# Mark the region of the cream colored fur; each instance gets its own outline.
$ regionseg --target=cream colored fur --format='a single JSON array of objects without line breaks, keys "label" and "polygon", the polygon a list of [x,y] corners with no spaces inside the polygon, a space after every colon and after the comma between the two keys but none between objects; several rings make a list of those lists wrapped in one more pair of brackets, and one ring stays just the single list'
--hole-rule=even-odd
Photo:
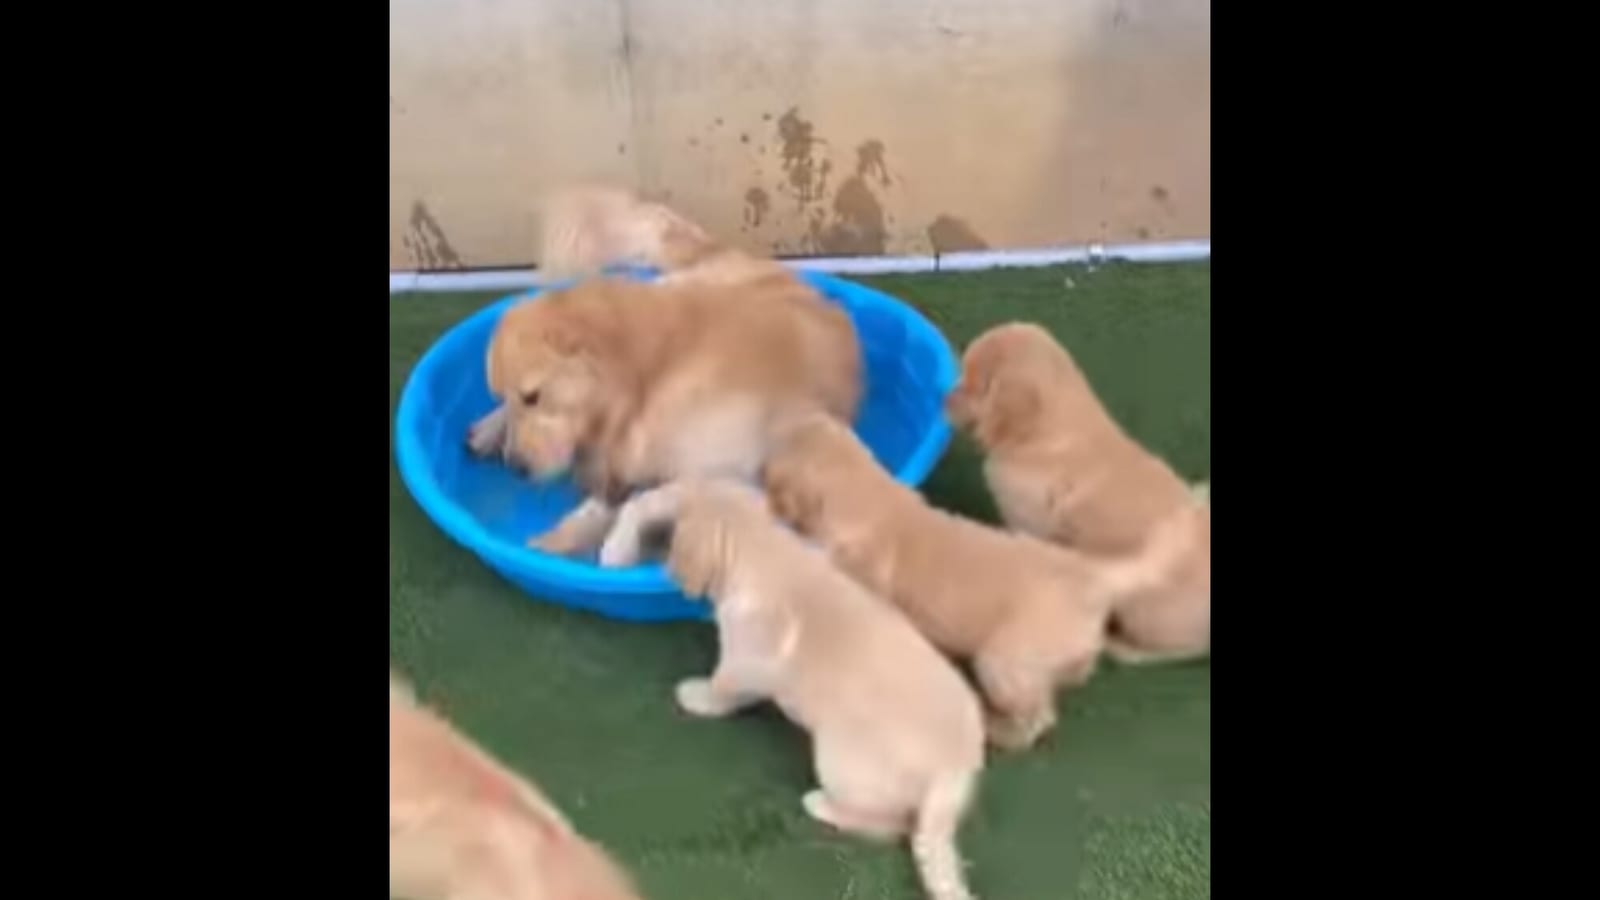
[{"label": "cream colored fur", "polygon": [[406,900],[640,900],[628,876],[600,848],[583,838],[533,784],[501,765],[434,713],[416,704],[411,687],[390,671],[390,897]]},{"label": "cream colored fur", "polygon": [[742,484],[691,479],[639,495],[625,505],[601,555],[608,564],[625,565],[638,561],[640,529],[663,520],[673,525],[667,567],[688,595],[706,597],[714,606],[721,652],[713,674],[678,684],[678,705],[694,716],[721,717],[768,699],[811,735],[819,789],[804,794],[803,806],[812,817],[848,832],[883,839],[907,835],[928,896],[934,900],[970,899],[956,845],[957,832],[984,763],[980,705],[961,675],[893,607],[878,600],[770,516],[759,493]]}]

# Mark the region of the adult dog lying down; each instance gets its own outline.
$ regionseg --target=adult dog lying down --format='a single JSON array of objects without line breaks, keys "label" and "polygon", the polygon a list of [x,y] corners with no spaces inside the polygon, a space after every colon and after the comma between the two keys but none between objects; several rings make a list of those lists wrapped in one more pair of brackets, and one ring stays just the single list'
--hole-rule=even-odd
[{"label": "adult dog lying down", "polygon": [[754,479],[777,425],[797,416],[819,412],[849,423],[862,395],[862,363],[858,340],[848,316],[777,263],[724,245],[665,207],[605,189],[582,189],[563,196],[545,227],[558,271],[590,272],[603,260],[652,263],[668,274],[652,284],[624,278],[589,278],[507,311],[493,333],[487,359],[489,387],[502,406],[474,426],[468,440],[479,454],[495,454],[543,479],[571,472],[589,498],[551,531],[530,538],[530,543],[549,552],[568,554],[594,549],[609,529],[617,503],[634,490],[688,475],[721,475]]}]

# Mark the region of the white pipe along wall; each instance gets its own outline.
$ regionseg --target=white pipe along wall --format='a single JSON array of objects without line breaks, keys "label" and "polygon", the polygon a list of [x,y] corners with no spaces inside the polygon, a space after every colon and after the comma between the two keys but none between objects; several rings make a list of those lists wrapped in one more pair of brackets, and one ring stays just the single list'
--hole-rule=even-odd
[{"label": "white pipe along wall", "polygon": [[[1210,260],[1210,239],[1197,240],[1038,249],[958,252],[936,256],[901,256],[805,258],[782,261],[793,268],[842,275],[863,275],[986,270],[996,268],[1024,268],[1076,263],[1095,263],[1115,261],[1153,263]],[[457,272],[391,272],[390,295],[490,290],[515,290],[539,286],[540,282],[535,268]]]}]

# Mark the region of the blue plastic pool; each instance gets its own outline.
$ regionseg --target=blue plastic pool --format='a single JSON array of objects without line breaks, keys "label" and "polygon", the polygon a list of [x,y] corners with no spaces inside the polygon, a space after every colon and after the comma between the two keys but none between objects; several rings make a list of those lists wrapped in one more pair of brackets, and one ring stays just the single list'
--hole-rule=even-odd
[{"label": "blue plastic pool", "polygon": [[[403,481],[421,508],[449,537],[477,555],[486,565],[533,597],[628,620],[649,621],[708,618],[708,606],[684,598],[658,563],[625,569],[604,569],[588,561],[558,557],[525,547],[526,538],[549,528],[582,499],[568,480],[536,485],[497,461],[478,460],[467,451],[465,436],[469,425],[494,407],[487,385],[484,359],[494,325],[508,306],[540,295],[537,289],[497,301],[453,327],[427,351],[411,373],[401,395],[395,433],[397,461]],[[828,275],[806,272],[799,275],[850,314],[866,356],[867,391],[855,428],[882,464],[906,485],[919,486],[946,450],[951,432],[942,415],[942,399],[958,378],[958,361],[946,338],[913,308],[881,292]]]}]

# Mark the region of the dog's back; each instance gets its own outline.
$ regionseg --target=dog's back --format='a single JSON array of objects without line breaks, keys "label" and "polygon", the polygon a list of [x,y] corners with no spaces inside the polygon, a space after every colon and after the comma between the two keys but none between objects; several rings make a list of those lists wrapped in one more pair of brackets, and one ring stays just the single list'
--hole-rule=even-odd
[{"label": "dog's back", "polygon": [[737,379],[729,384],[754,388],[798,386],[818,401],[825,412],[847,422],[853,420],[863,392],[863,362],[858,338],[849,316],[776,261],[723,243],[673,209],[611,185],[583,184],[556,191],[545,205],[542,268],[553,277],[589,276],[611,265],[645,265],[665,273],[654,285],[669,292],[693,294],[710,313],[692,324],[697,351],[724,354],[736,364],[737,370],[718,373]]}]

